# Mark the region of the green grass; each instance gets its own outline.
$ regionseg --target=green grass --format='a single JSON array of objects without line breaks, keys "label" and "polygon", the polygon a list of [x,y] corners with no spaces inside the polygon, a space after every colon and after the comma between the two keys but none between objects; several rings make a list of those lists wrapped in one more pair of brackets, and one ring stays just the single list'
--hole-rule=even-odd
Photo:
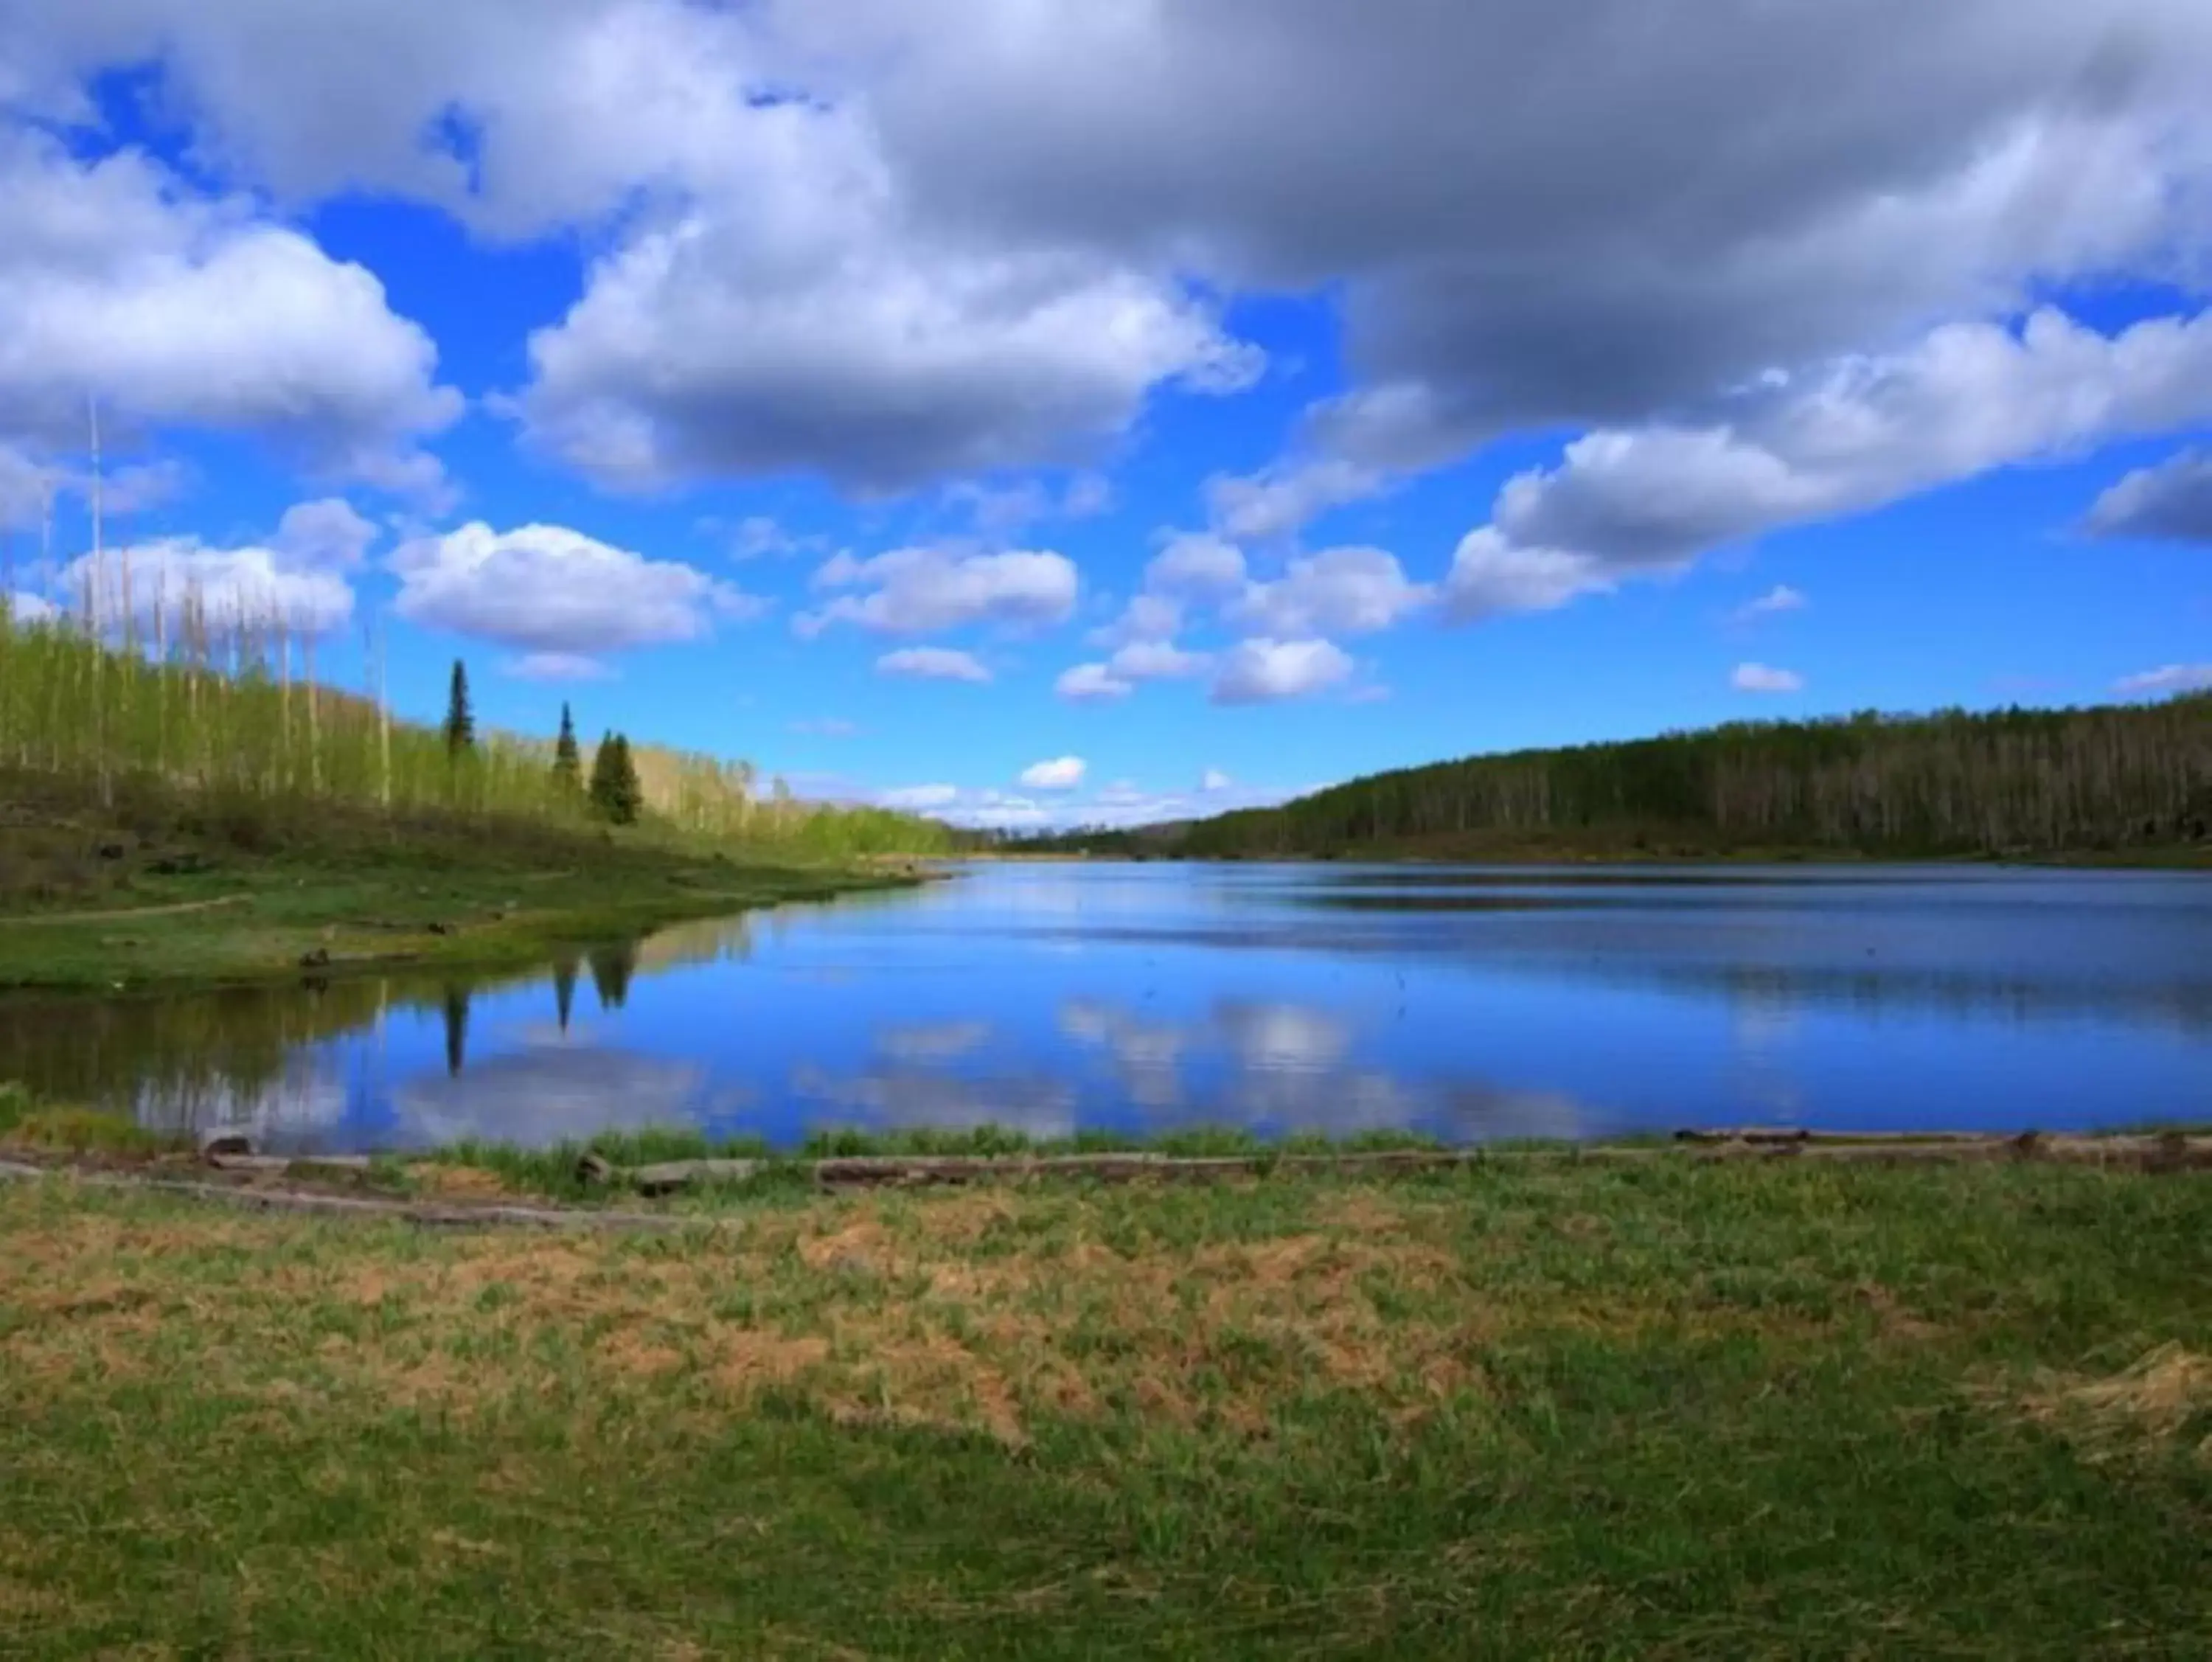
[{"label": "green grass", "polygon": [[673,1239],[452,1235],[237,1215],[56,1183],[0,1187],[0,1647],[12,1655],[496,1656],[2096,1656],[2200,1654],[2212,1597],[2212,1183],[2023,1165],[1898,1169],[1656,1164],[1629,1169],[1538,1166],[1376,1184],[1323,1179],[1211,1189],[1079,1187],[823,1199],[773,1190]]},{"label": "green grass", "polygon": [[0,817],[0,988],[105,989],[228,982],[299,973],[312,954],[325,975],[379,963],[489,969],[542,959],[554,947],[625,939],[669,923],[789,901],[817,899],[904,881],[886,868],[807,859],[789,849],[760,849],[659,832],[617,832],[427,811],[396,818],[342,804],[285,805],[242,800],[216,803],[139,786],[103,807],[69,784],[21,777],[9,782]]}]

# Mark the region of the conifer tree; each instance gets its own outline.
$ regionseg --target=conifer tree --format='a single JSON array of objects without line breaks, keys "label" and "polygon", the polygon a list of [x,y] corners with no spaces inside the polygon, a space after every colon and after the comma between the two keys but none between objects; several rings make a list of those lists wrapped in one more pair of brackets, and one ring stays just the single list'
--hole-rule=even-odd
[{"label": "conifer tree", "polygon": [[449,755],[455,758],[474,747],[475,728],[465,665],[461,660],[456,659],[453,663],[450,685],[448,709],[442,727],[443,735]]},{"label": "conifer tree", "polygon": [[556,783],[564,792],[574,793],[582,786],[580,756],[575,735],[569,706],[564,700],[552,770]]},{"label": "conifer tree", "polygon": [[603,738],[595,755],[588,794],[596,812],[617,825],[635,824],[642,807],[642,788],[626,736],[611,732]]}]

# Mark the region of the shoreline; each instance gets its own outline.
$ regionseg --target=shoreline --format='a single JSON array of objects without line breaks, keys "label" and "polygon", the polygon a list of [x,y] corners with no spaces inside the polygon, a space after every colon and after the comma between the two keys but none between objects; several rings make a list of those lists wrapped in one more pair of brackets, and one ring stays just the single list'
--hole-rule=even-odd
[{"label": "shoreline", "polygon": [[943,879],[916,866],[855,861],[813,864],[629,848],[618,865],[557,869],[464,869],[387,861],[356,871],[332,865],[257,869],[229,880],[243,885],[222,895],[155,898],[148,906],[71,913],[0,913],[0,997],[162,995],[409,971],[473,973],[522,968],[562,948],[636,940],[671,927],[787,905],[826,904],[852,895],[898,892]]},{"label": "shoreline", "polygon": [[[1471,1173],[1722,1165],[1926,1166],[2048,1164],[2155,1176],[2212,1171],[2212,1133],[2179,1128],[2089,1133],[1825,1133],[1798,1129],[1683,1129],[1664,1138],[1460,1147],[1253,1146],[1233,1152],[1170,1153],[1139,1146],[967,1154],[915,1150],[821,1153],[701,1153],[666,1159],[667,1150],[612,1137],[540,1150],[462,1144],[444,1149],[337,1154],[258,1153],[244,1131],[203,1132],[195,1148],[95,1111],[32,1109],[0,1125],[0,1182],[68,1182],[284,1212],[318,1213],[438,1226],[526,1224],[546,1227],[664,1228],[685,1215],[665,1209],[636,1213],[623,1208],[673,1199],[720,1202],[883,1190],[1234,1184],[1278,1180],[1396,1180]],[[829,1139],[857,1149],[864,1139]]]}]

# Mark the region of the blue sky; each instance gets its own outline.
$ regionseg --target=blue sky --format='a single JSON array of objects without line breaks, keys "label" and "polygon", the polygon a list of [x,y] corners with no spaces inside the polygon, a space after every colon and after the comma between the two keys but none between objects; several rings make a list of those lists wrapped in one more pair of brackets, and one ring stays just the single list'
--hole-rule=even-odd
[{"label": "blue sky", "polygon": [[1655,36],[1649,4],[1291,5],[847,0],[560,0],[560,3],[244,0],[0,0],[0,291],[16,335],[0,357],[0,515],[23,606],[68,601],[89,542],[86,407],[103,412],[107,546],[131,549],[136,575],[257,597],[320,636],[319,669],[358,683],[364,629],[382,631],[396,706],[434,719],[453,657],[467,659],[483,721],[544,733],[569,699],[581,726],[747,759],[811,792],[910,803],[984,824],[1148,819],[1262,801],[1385,765],[1756,716],[2150,696],[2212,684],[2212,10],[2177,0],[1960,0],[1937,22],[1899,0],[1821,9],[1682,4]]}]

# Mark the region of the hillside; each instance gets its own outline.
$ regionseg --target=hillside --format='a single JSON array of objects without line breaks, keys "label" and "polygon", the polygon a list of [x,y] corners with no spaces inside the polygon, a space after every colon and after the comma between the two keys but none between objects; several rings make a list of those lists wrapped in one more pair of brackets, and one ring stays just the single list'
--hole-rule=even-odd
[{"label": "hillside", "polygon": [[1075,834],[1023,845],[1040,849],[1211,858],[1431,855],[1714,855],[1801,851],[1833,855],[2212,858],[2212,694],[2148,705],[1898,716],[1869,714],[1812,722],[1740,723],[1631,741],[1475,757],[1361,777],[1273,808],[1238,811],[1179,827]]}]

